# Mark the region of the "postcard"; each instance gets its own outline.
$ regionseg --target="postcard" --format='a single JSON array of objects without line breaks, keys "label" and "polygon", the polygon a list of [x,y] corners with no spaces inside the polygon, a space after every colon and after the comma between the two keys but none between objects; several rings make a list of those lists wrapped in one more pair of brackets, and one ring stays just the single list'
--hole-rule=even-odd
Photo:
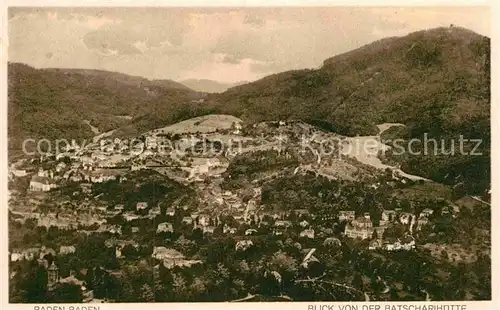
[{"label": "postcard", "polygon": [[308,310],[440,310],[491,309],[498,289],[493,241],[496,237],[492,190],[492,102],[491,64],[493,11],[488,3],[447,5],[367,4],[200,4],[102,4],[9,4],[6,10],[4,121],[7,132],[3,150],[5,158],[5,272],[7,308],[42,310],[155,309],[170,307],[273,308],[275,301],[287,307]]}]

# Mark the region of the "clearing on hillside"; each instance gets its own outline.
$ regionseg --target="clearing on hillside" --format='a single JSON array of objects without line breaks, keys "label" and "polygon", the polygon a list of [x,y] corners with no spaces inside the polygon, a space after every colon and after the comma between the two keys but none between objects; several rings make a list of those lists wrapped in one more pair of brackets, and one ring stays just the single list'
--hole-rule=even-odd
[{"label": "clearing on hillside", "polygon": [[217,130],[225,130],[230,129],[233,123],[242,123],[242,120],[238,118],[231,115],[225,115],[213,114],[211,115],[201,116],[182,121],[175,124],[154,130],[155,133],[168,133],[172,134],[201,133],[205,133],[214,132]]}]

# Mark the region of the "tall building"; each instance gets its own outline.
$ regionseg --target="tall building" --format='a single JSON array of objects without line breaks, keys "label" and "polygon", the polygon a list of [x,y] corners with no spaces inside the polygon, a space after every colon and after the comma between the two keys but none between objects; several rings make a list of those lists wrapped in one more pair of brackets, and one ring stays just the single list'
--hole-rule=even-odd
[{"label": "tall building", "polygon": [[48,288],[51,289],[59,282],[59,270],[58,268],[53,261],[49,268],[47,269],[48,283]]},{"label": "tall building", "polygon": [[367,239],[371,238],[374,230],[372,222],[369,218],[365,217],[358,217],[350,223],[346,225],[345,230],[345,234],[347,237],[354,238]]}]

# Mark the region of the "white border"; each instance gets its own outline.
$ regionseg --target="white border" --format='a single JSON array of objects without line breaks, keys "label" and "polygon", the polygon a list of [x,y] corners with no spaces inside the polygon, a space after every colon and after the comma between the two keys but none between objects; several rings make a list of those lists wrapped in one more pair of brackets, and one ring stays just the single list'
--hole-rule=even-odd
[{"label": "white border", "polygon": [[[0,18],[0,42],[1,46],[0,55],[1,62],[0,89],[0,97],[2,101],[0,108],[0,121],[2,134],[0,138],[0,159],[2,163],[0,167],[0,196],[3,202],[0,217],[3,221],[3,232],[1,240],[0,257],[1,268],[0,277],[4,289],[0,290],[0,309],[34,309],[34,305],[26,304],[8,304],[8,298],[7,215],[7,158],[6,154],[7,146],[7,40],[7,6],[53,6],[66,7],[70,6],[89,7],[106,7],[119,6],[128,7],[161,6],[172,7],[179,6],[192,7],[234,7],[251,6],[255,7],[300,6],[395,6],[399,7],[418,6],[492,6],[491,30],[492,48],[491,58],[492,70],[492,81],[498,81],[500,77],[500,49],[498,45],[500,25],[500,20],[492,17],[499,13],[500,3],[494,0],[443,0],[439,1],[423,0],[384,0],[362,0],[354,1],[342,0],[338,1],[324,0],[307,1],[303,0],[242,0],[234,1],[213,0],[209,1],[197,0],[176,0],[166,1],[156,0],[130,1],[118,0],[114,1],[84,0],[75,1],[53,0],[38,1],[34,0],[7,0],[2,6]],[[317,305],[316,310],[328,310],[319,308],[320,305],[336,305],[334,309],[339,309],[337,305],[354,304],[364,310],[363,305],[381,305],[380,309],[384,310],[386,305],[465,305],[467,309],[500,309],[500,283],[498,278],[500,274],[499,245],[499,218],[500,212],[492,207],[492,236],[492,301],[470,302],[384,302],[354,303],[340,302],[336,303],[328,302],[310,302],[274,303],[156,303],[144,304],[137,303],[123,304],[92,304],[100,309],[110,310],[141,309],[164,309],[168,307],[179,309],[195,309],[201,306],[205,309],[253,309],[257,307],[261,309],[271,309],[281,306],[291,309],[297,309],[308,310],[308,305]],[[500,176],[498,164],[500,152],[499,147],[492,143],[492,205],[496,206],[499,202],[500,195]],[[492,83],[491,123],[492,135],[492,141],[496,141],[500,134],[499,115],[500,111],[496,104],[499,100],[499,89],[496,84]],[[63,306],[69,309],[70,304],[57,304]],[[415,310],[415,308],[402,309],[403,310]],[[79,304],[75,306],[84,306],[84,304]]]},{"label": "white border", "polygon": [[414,6],[488,6],[495,1],[489,0],[359,0],[355,1],[351,0],[254,0],[163,0],[145,0],[141,1],[121,0],[83,0],[75,1],[53,0],[35,1],[37,0],[7,0],[7,6],[67,6],[72,7],[91,6],[110,6],[114,7],[119,6],[135,7],[154,6],[174,7],[178,6],[183,7],[236,7],[240,6],[265,7],[292,6],[360,6],[394,6],[401,7],[405,6],[409,7]]}]

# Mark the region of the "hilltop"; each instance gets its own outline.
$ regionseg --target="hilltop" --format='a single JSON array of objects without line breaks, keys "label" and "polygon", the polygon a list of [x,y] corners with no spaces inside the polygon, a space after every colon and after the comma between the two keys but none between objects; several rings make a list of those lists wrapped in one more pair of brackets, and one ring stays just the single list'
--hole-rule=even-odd
[{"label": "hilltop", "polygon": [[158,79],[150,80],[143,77],[127,75],[127,74],[102,70],[88,69],[69,69],[53,68],[43,69],[43,71],[62,73],[68,76],[72,76],[79,75],[84,76],[102,81],[111,85],[118,83],[125,85],[139,87],[162,87],[171,89],[192,90],[184,84],[168,79]]},{"label": "hilltop", "polygon": [[8,81],[9,85],[8,100],[8,124],[10,148],[20,148],[18,141],[28,138],[67,139],[92,137],[95,133],[91,127],[103,132],[136,122],[147,115],[170,114],[176,122],[179,117],[174,110],[200,95],[181,84],[168,80],[149,80],[119,73],[96,70],[68,69],[36,69],[26,65],[17,63],[8,63]]}]

